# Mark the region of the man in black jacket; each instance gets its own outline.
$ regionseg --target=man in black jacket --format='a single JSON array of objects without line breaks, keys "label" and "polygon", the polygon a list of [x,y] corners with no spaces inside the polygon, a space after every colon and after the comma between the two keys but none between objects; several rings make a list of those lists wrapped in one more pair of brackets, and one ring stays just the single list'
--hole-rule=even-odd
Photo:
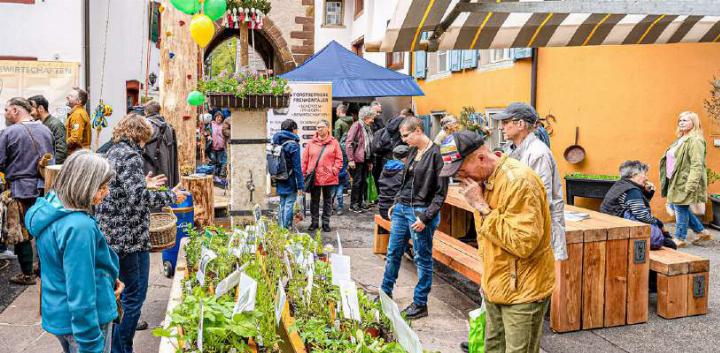
[{"label": "man in black jacket", "polygon": [[146,118],[153,127],[153,133],[151,138],[146,144],[143,150],[144,170],[145,174],[152,171],[154,175],[165,175],[167,178],[167,185],[174,186],[180,182],[179,176],[177,142],[176,135],[174,128],[168,123],[160,113],[160,104],[156,101],[150,101],[144,106],[144,110]]},{"label": "man in black jacket", "polygon": [[404,172],[404,177],[394,205],[389,212],[391,219],[391,229],[382,289],[386,294],[392,297],[392,291],[397,278],[402,256],[406,249],[410,238],[413,240],[414,260],[418,273],[418,283],[415,288],[413,303],[403,310],[409,320],[428,316],[427,300],[432,284],[433,265],[432,252],[433,234],[440,221],[440,210],[447,194],[448,179],[439,175],[444,165],[440,149],[424,134],[422,121],[414,117],[408,117],[400,125],[400,133],[403,141],[411,146]]}]

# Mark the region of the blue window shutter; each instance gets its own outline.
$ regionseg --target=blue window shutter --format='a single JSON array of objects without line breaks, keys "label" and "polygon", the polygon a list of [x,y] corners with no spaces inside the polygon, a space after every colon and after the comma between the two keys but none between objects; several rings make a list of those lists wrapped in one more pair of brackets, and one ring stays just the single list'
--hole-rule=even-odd
[{"label": "blue window shutter", "polygon": [[464,51],[458,50],[453,50],[449,52],[451,59],[451,61],[450,70],[454,72],[456,71],[460,71],[462,68],[462,52]]},{"label": "blue window shutter", "polygon": [[431,129],[431,122],[432,120],[430,115],[421,115],[419,117],[423,124],[424,133],[429,137],[431,136],[429,136]]},{"label": "blue window shutter", "polygon": [[414,52],[414,78],[424,79],[426,76],[427,54],[424,50],[419,52]]},{"label": "blue window shutter", "polygon": [[463,50],[462,53],[462,69],[470,68],[474,68],[477,67],[478,61],[477,51],[475,50]]},{"label": "blue window shutter", "polygon": [[512,50],[512,57],[514,60],[527,58],[531,58],[532,56],[532,48],[515,48],[510,50]]}]

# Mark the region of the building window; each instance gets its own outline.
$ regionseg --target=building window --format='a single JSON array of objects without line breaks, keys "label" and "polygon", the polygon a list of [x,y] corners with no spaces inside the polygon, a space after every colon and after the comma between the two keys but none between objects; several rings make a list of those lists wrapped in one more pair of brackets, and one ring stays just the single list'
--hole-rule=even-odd
[{"label": "building window", "polygon": [[511,54],[511,49],[493,49],[491,52],[490,58],[490,62],[493,63],[510,60],[512,59]]},{"label": "building window", "polygon": [[500,113],[504,109],[487,109],[486,114],[487,120],[489,124],[490,134],[490,144],[493,149],[498,148],[504,148],[508,141],[505,140],[502,132],[500,129],[501,122],[493,119],[492,118],[494,115]]},{"label": "building window", "polygon": [[343,26],[343,1],[339,0],[325,0],[325,8],[324,25],[329,26]]},{"label": "building window", "polygon": [[437,72],[440,73],[447,72],[449,69],[449,65],[448,60],[449,58],[448,51],[438,51],[437,54],[437,62],[438,60],[437,68]]},{"label": "building window", "polygon": [[386,53],[386,67],[393,70],[399,70],[404,69],[404,61],[405,53],[403,52],[394,52],[390,53]]},{"label": "building window", "polygon": [[354,14],[355,18],[360,17],[358,16],[362,15],[364,8],[364,0],[355,0],[355,7]]},{"label": "building window", "polygon": [[361,57],[363,57],[364,49],[364,37],[360,37],[359,39],[355,40],[352,44],[352,51],[357,55]]}]

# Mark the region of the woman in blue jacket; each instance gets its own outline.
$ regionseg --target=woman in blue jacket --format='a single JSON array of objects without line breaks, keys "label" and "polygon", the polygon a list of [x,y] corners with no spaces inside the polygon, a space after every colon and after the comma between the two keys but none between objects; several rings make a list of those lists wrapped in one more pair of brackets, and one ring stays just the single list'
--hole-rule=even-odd
[{"label": "woman in blue jacket", "polygon": [[119,263],[116,254],[110,249],[93,216],[93,208],[99,204],[108,193],[108,185],[115,173],[104,157],[86,150],[80,150],[71,155],[66,161],[58,175],[51,192],[43,198],[39,198],[26,214],[25,221],[27,228],[36,240],[36,245],[40,260],[42,289],[41,296],[42,328],[58,337],[64,352],[110,352],[112,323],[118,316],[116,301],[124,286],[118,280]]},{"label": "woman in blue jacket", "polygon": [[283,145],[282,149],[285,156],[286,167],[290,174],[287,180],[277,182],[277,192],[280,197],[280,204],[278,212],[278,217],[280,226],[287,229],[292,225],[294,205],[298,196],[302,195],[304,191],[304,178],[302,173],[301,164],[300,139],[298,135],[298,126],[296,122],[291,119],[287,119],[281,123],[281,130],[274,135],[272,139],[272,144]]}]

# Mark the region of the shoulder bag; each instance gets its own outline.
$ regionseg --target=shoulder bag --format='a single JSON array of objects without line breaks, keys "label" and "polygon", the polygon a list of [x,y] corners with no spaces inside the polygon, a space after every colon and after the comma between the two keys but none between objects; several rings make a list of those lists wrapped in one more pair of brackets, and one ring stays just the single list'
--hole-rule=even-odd
[{"label": "shoulder bag", "polygon": [[305,176],[304,181],[305,187],[304,191],[307,192],[312,192],[312,191],[315,186],[316,173],[316,169],[321,159],[325,149],[328,145],[326,143],[322,148],[316,161],[316,163],[312,171],[308,172]]}]

